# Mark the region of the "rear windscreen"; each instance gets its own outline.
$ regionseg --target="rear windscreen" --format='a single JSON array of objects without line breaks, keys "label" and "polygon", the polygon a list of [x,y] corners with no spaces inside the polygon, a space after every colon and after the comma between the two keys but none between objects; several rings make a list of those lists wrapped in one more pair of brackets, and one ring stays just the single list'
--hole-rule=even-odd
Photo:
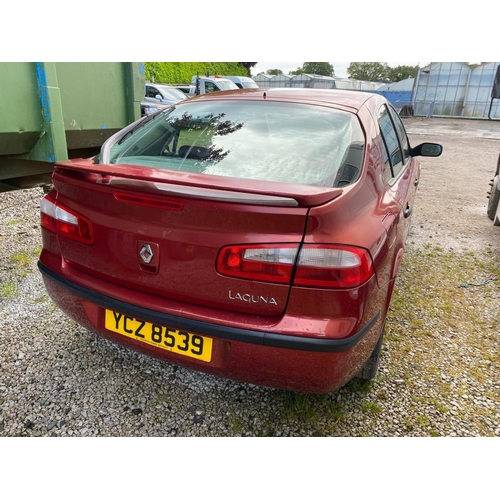
[{"label": "rear windscreen", "polygon": [[261,101],[202,101],[183,104],[165,111],[112,146],[110,152],[110,164],[129,164],[155,168],[240,178],[325,186],[341,186],[353,183],[359,176],[364,156],[364,135],[356,116],[350,113],[318,106]]}]

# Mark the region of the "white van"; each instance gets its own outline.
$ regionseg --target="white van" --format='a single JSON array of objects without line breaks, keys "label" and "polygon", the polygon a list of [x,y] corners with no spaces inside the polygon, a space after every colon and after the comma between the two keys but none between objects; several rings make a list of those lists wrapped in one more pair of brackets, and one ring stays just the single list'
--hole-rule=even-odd
[{"label": "white van", "polygon": [[240,76],[226,76],[224,77],[232,81],[240,88],[258,88],[258,86],[252,78]]}]

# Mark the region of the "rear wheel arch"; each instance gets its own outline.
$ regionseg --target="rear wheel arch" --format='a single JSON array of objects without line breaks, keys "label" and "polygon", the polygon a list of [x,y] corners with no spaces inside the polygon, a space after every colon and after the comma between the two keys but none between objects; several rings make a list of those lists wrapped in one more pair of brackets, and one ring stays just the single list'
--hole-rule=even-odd
[{"label": "rear wheel arch", "polygon": [[387,286],[387,291],[385,309],[385,314],[388,313],[398,273],[401,266],[402,261],[404,253],[404,249],[402,246],[395,254],[395,255],[392,267],[391,276],[390,280]]},{"label": "rear wheel arch", "polygon": [[404,253],[404,248],[402,247],[400,248],[399,248],[395,255],[393,267],[391,275],[391,280],[395,280],[398,274],[402,261]]},{"label": "rear wheel arch", "polygon": [[386,324],[386,320],[384,320],[379,338],[370,356],[362,368],[355,377],[365,380],[372,380],[376,377],[378,370],[382,348],[383,339],[385,332]]}]

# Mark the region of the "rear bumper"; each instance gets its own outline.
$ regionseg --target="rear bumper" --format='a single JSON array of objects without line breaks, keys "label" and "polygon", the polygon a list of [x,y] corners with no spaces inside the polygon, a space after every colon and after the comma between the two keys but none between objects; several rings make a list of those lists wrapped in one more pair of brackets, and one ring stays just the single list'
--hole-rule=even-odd
[{"label": "rear bumper", "polygon": [[381,313],[376,313],[360,330],[347,338],[341,339],[327,339],[298,337],[245,329],[213,324],[171,315],[126,303],[87,289],[58,275],[39,262],[38,266],[43,276],[51,280],[79,297],[100,307],[114,310],[121,313],[153,323],[169,325],[211,337],[266,346],[317,352],[341,352],[351,349],[360,342],[376,323]]},{"label": "rear bumper", "polygon": [[[121,301],[77,284],[57,274],[39,261],[38,266],[49,294],[55,303],[67,314],[84,327],[127,347],[174,364],[230,379],[288,390],[317,393],[331,392],[345,384],[358,373],[373,349],[379,337],[383,320],[379,311],[356,333],[343,339],[306,338],[215,324],[167,314]],[[159,325],[165,325],[213,338],[213,359],[208,363],[146,345],[107,330],[104,326],[104,316],[106,308],[128,316]]]}]

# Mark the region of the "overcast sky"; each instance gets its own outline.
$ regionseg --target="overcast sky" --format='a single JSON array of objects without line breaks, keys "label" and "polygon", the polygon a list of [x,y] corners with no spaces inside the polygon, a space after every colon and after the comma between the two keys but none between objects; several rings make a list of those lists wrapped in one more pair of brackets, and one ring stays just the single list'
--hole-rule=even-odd
[{"label": "overcast sky", "polygon": [[[260,62],[251,69],[252,75],[257,75],[258,73],[265,72],[270,69],[280,69],[284,74],[288,74],[291,71],[303,66],[304,62]],[[344,78],[348,78],[347,69],[350,63],[351,62],[331,62],[334,68],[335,77]],[[403,65],[413,66],[417,65],[423,66],[429,63],[426,62],[387,62],[388,65],[392,67]]]}]

